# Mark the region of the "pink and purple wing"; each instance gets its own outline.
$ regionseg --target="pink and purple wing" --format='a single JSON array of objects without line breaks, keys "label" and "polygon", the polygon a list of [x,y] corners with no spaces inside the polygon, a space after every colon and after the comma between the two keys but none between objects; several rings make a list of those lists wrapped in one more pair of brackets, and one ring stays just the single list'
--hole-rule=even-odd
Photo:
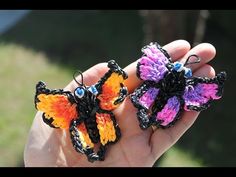
[{"label": "pink and purple wing", "polygon": [[167,65],[169,64],[171,60],[170,57],[167,52],[163,49],[156,43],[150,43],[150,44],[142,48],[143,55],[139,60],[137,66],[137,76],[142,80],[146,81],[150,81],[159,82],[165,75],[168,71]]},{"label": "pink and purple wing", "polygon": [[140,87],[136,89],[134,93],[130,95],[131,100],[135,107],[138,108],[137,116],[140,123],[140,127],[143,129],[145,129],[150,126],[151,122],[150,120],[150,116],[152,112],[152,107],[159,93],[159,88],[156,88],[149,85],[151,83],[143,83]]},{"label": "pink and purple wing", "polygon": [[135,106],[135,107],[140,108],[140,107],[147,110],[150,109],[154,102],[159,92],[159,89],[154,87],[147,87],[147,84],[144,83],[140,88],[136,89],[135,94],[136,92],[135,96],[134,94],[131,95],[131,99],[133,102]]},{"label": "pink and purple wing", "polygon": [[187,85],[184,93],[183,98],[185,102],[184,109],[187,111],[193,110],[197,111],[201,111],[207,109],[210,105],[213,100],[216,100],[221,98],[223,93],[223,88],[224,82],[226,79],[226,72],[222,72],[218,74],[213,78],[212,79],[208,78],[195,77],[191,80],[188,82],[191,83]]},{"label": "pink and purple wing", "polygon": [[161,101],[159,104],[160,106],[158,107],[158,102],[157,105],[157,111],[154,111],[152,116],[152,120],[153,124],[159,127],[165,128],[169,127],[175,123],[175,121],[179,119],[180,115],[183,110],[184,101],[178,97],[176,96],[174,96],[167,99],[166,104],[161,104]]}]

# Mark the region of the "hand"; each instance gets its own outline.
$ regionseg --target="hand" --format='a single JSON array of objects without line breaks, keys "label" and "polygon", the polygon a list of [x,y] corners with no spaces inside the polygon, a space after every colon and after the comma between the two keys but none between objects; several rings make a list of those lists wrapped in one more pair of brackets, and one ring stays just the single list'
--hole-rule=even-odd
[{"label": "hand", "polygon": [[[184,112],[182,117],[173,127],[166,129],[159,129],[153,130],[151,127],[146,130],[141,130],[136,115],[137,109],[134,108],[129,98],[126,98],[124,102],[115,110],[113,111],[122,133],[121,139],[115,144],[108,146],[106,156],[104,161],[97,161],[93,163],[88,162],[86,156],[75,151],[71,142],[69,132],[65,130],[51,128],[42,121],[41,113],[37,113],[30,131],[28,141],[26,145],[24,154],[25,166],[92,166],[96,167],[105,166],[153,166],[154,162],[164,153],[183,135],[185,131],[189,129],[199,115],[197,112]],[[215,72],[213,68],[206,63],[215,57],[215,49],[211,44],[203,43],[195,47],[190,50],[190,45],[187,41],[181,40],[180,40],[169,43],[163,47],[170,55],[174,62],[177,60],[184,62],[190,54],[197,54],[202,59],[200,63],[191,66],[195,76],[204,76],[211,77],[215,76]],[[102,63],[94,66],[83,73],[84,79],[84,83],[87,85],[95,84],[105,73],[108,69],[106,63]],[[136,76],[136,61],[127,66],[124,70],[127,72],[129,77],[126,81],[126,85],[131,93],[142,83]],[[73,91],[78,86],[73,80],[71,83],[66,86],[65,90]],[[77,80],[80,80],[79,75]]]}]

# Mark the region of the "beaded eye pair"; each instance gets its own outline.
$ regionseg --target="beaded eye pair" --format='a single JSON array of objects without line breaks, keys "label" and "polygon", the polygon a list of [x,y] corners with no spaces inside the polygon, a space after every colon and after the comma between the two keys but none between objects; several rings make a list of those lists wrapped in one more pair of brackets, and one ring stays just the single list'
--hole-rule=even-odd
[{"label": "beaded eye pair", "polygon": [[[53,90],[46,88],[46,84],[40,80],[36,86],[35,105],[36,109],[43,112],[42,118],[45,123],[51,127],[69,130],[73,146],[77,152],[85,154],[90,162],[105,160],[105,153],[108,145],[116,142],[121,138],[121,133],[112,110],[118,107],[123,101],[128,94],[127,88],[125,87],[124,82],[128,77],[126,73],[122,70],[114,60],[108,62],[109,71],[94,85],[90,86],[83,85],[83,74],[79,72],[81,76],[81,82],[77,81],[74,74],[74,79],[78,86],[74,91],[74,93],[60,89]],[[226,73],[222,72],[218,74],[213,78],[194,77],[190,68],[185,67],[188,65],[200,62],[200,58],[196,55],[190,55],[184,64],[177,62],[172,62],[170,57],[167,52],[156,43],[151,43],[142,49],[143,55],[140,59],[137,65],[137,75],[143,82],[130,96],[132,102],[137,109],[137,116],[141,128],[144,129],[154,125],[158,127],[165,128],[169,127],[175,123],[180,117],[183,111],[201,111],[207,109],[212,101],[218,99],[222,96],[224,82],[226,79]],[[95,144],[98,144],[98,149],[95,153]]]}]

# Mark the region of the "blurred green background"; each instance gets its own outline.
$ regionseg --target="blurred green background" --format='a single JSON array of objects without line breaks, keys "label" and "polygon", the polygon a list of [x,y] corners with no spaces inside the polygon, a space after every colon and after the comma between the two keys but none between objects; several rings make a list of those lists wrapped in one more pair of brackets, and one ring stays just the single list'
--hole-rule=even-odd
[{"label": "blurred green background", "polygon": [[219,166],[235,166],[236,162],[236,116],[236,111],[234,102],[236,86],[234,83],[236,79],[236,72],[235,67],[236,61],[234,53],[236,48],[236,11],[194,10],[115,10],[108,10],[44,11],[25,11],[21,18],[16,17],[15,21],[5,29],[3,29],[14,14],[22,12],[18,11],[0,10],[0,76],[1,80],[0,89],[0,166],[23,166],[23,150],[27,139],[27,135],[36,112],[33,102],[36,83],[40,80],[45,81],[52,88],[62,88],[72,80],[72,74],[76,69],[85,70],[98,63],[114,59],[123,67],[139,58],[141,54],[140,48],[151,41],[156,41],[163,45],[177,39],[187,39],[193,46],[201,42],[208,42],[213,44],[217,50],[216,60],[210,62],[217,72],[225,69],[229,76],[225,86],[224,98],[212,104],[211,108],[201,113],[198,119],[189,131],[167,152],[156,162],[155,166],[186,166],[190,167],[195,166],[199,167],[204,166],[210,167]]}]

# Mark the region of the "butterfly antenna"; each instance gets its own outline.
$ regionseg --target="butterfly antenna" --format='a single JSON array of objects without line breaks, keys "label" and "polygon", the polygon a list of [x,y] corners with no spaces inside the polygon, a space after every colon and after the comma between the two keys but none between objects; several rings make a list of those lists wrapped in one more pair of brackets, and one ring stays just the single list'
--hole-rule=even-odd
[{"label": "butterfly antenna", "polygon": [[[189,56],[186,61],[184,65],[185,66],[191,64],[200,63],[201,59],[198,55],[194,54],[193,54]],[[194,60],[190,61],[190,60],[193,56],[194,57],[197,59],[193,61]]]},{"label": "butterfly antenna", "polygon": [[[77,70],[79,71],[77,71],[73,74],[73,78],[76,83],[81,86],[83,86],[83,75],[81,71]],[[76,78],[76,74],[78,74],[78,72],[81,76],[81,80],[82,82],[79,82]]]}]

